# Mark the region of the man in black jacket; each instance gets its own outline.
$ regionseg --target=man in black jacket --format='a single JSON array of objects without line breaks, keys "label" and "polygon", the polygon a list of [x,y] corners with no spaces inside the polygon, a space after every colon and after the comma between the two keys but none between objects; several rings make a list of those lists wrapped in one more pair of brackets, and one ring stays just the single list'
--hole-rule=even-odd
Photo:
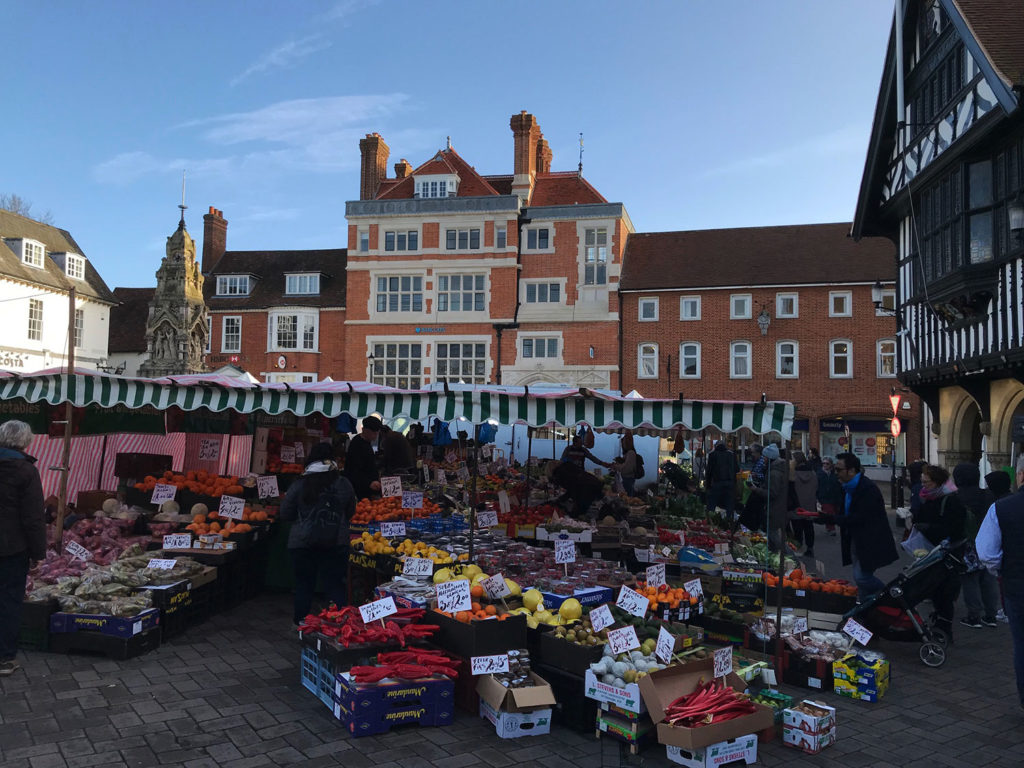
[{"label": "man in black jacket", "polygon": [[708,458],[706,472],[707,496],[707,508],[709,512],[720,506],[725,509],[730,520],[734,509],[736,490],[736,479],[739,469],[738,463],[734,453],[727,448],[724,441],[716,441],[715,447]]},{"label": "man in black jacket", "polygon": [[357,500],[368,498],[381,489],[373,446],[381,432],[382,422],[376,416],[368,416],[362,420],[360,433],[352,438],[349,443],[343,474],[351,483],[355,491]]},{"label": "man in black jacket", "polygon": [[19,421],[9,421],[0,425],[0,676],[10,676],[20,667],[15,660],[26,580],[31,561],[39,561],[45,558],[46,540],[43,495],[39,473],[34,466],[35,459],[24,453],[34,437],[28,425]]}]

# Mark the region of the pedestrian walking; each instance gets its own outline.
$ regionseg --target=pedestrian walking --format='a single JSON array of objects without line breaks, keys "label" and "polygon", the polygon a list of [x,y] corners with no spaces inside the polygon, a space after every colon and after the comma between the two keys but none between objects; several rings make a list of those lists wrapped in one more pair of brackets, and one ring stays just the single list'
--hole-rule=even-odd
[{"label": "pedestrian walking", "polygon": [[25,452],[34,437],[29,425],[20,421],[8,421],[0,425],[0,676],[9,676],[21,667],[15,659],[27,576],[31,563],[45,558],[46,538],[43,495],[39,473],[34,465],[36,460]]},{"label": "pedestrian walking", "polygon": [[763,448],[762,456],[767,464],[767,479],[762,485],[751,486],[751,492],[764,499],[767,509],[767,534],[768,544],[772,551],[783,552],[785,548],[785,536],[783,530],[788,518],[788,499],[789,469],[788,462],[780,457],[779,447],[775,444],[769,444]]},{"label": "pedestrian walking", "polygon": [[[817,512],[817,499],[818,479],[814,467],[802,452],[796,451],[794,455],[795,464],[794,468],[793,481],[797,504],[801,508],[813,512]],[[809,558],[814,558],[814,550],[815,536],[814,523],[808,519],[803,519],[798,516],[793,519],[792,524],[798,543],[803,543],[806,548],[803,555]]]},{"label": "pedestrian walking", "polygon": [[965,508],[965,544],[964,559],[968,569],[962,577],[962,591],[968,615],[960,619],[961,624],[971,628],[994,627],[998,625],[996,618],[1000,605],[1000,592],[996,577],[981,564],[976,551],[976,537],[982,521],[995,500],[990,490],[980,488],[980,472],[976,464],[964,462],[957,465],[953,472],[953,480],[957,488],[957,496]]},{"label": "pedestrian walking", "polygon": [[765,502],[762,496],[753,492],[753,487],[761,487],[766,483],[767,461],[763,455],[763,446],[759,443],[753,443],[749,447],[753,464],[745,488],[746,499],[743,504],[744,508],[740,518],[741,524],[752,530],[766,530]]},{"label": "pedestrian walking", "polygon": [[293,620],[298,625],[311,610],[313,596],[318,580],[322,580],[328,600],[338,606],[347,604],[346,577],[348,563],[349,521],[355,512],[356,500],[352,484],[341,474],[336,463],[332,446],[328,443],[320,443],[311,449],[303,475],[290,487],[281,505],[280,519],[291,522],[287,545],[292,559],[295,581]]},{"label": "pedestrian walking", "polygon": [[[842,486],[835,473],[835,461],[830,457],[824,457],[821,468],[817,473],[818,481],[817,497],[823,517],[833,518],[839,513],[844,497]],[[826,529],[830,536],[836,536],[836,523],[826,523]]]},{"label": "pedestrian walking", "polygon": [[718,440],[715,444],[706,464],[707,511],[713,511],[719,506],[726,510],[728,520],[732,520],[735,503],[736,479],[739,469],[738,463],[734,453],[728,449],[723,440]]},{"label": "pedestrian walking", "polygon": [[1005,609],[1009,622],[1013,641],[1015,670],[1019,702],[1024,708],[1024,492],[1024,456],[1016,463],[1016,480],[1018,491],[995,502],[989,509],[979,529],[975,543],[979,559],[990,571],[999,573],[1002,585]]},{"label": "pedestrian walking", "polygon": [[350,440],[347,451],[344,472],[354,489],[357,499],[369,498],[381,489],[373,446],[379,436],[383,425],[379,418],[371,415],[362,420],[361,431]]},{"label": "pedestrian walking", "polygon": [[[957,542],[964,540],[965,530],[966,510],[956,492],[956,487],[945,468],[929,464],[922,469],[920,495],[921,505],[913,525],[934,547],[946,541]],[[960,591],[961,581],[960,575],[951,571],[944,582],[931,597],[936,613],[936,626],[941,629],[952,639],[952,625],[955,609],[955,603]]]},{"label": "pedestrian walking", "polygon": [[884,499],[876,484],[863,474],[860,460],[850,452],[837,454],[835,465],[836,475],[841,484],[844,493],[843,504],[836,519],[840,529],[840,539],[843,565],[851,565],[860,601],[865,600],[882,589],[885,584],[873,573],[878,569],[896,561],[898,554],[887,517]]}]

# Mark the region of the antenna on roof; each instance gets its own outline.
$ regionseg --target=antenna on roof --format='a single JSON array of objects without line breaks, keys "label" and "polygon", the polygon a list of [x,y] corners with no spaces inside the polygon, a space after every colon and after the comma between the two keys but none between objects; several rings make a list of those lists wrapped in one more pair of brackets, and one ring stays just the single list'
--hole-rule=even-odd
[{"label": "antenna on roof", "polygon": [[579,144],[580,148],[579,153],[578,178],[582,178],[583,161],[582,163],[584,148],[584,143],[583,134],[581,131],[579,134]]},{"label": "antenna on roof", "polygon": [[450,135],[446,137],[447,150],[451,150],[452,148],[451,139]]},{"label": "antenna on roof", "polygon": [[186,179],[185,177],[186,173],[183,169],[182,178],[182,191],[181,204],[178,206],[181,211],[181,215],[179,223],[179,228],[184,229],[185,225],[184,217],[184,213],[187,208],[185,204],[185,187]]}]

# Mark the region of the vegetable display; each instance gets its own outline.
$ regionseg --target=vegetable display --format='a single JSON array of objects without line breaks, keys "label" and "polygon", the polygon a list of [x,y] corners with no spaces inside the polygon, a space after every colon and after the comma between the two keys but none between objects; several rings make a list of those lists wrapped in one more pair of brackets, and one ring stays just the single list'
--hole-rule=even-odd
[{"label": "vegetable display", "polygon": [[300,633],[317,632],[329,638],[337,639],[345,648],[355,644],[397,644],[404,647],[408,639],[423,639],[431,636],[440,628],[436,625],[429,625],[412,623],[422,618],[425,613],[424,609],[400,609],[387,620],[365,624],[357,607],[346,606],[340,609],[335,607],[323,610],[318,614],[307,615],[299,627]]},{"label": "vegetable display", "polygon": [[666,709],[665,721],[670,724],[690,728],[694,728],[729,720],[755,713],[758,709],[749,699],[721,681],[716,680],[706,683],[701,679],[694,691],[675,700]]}]

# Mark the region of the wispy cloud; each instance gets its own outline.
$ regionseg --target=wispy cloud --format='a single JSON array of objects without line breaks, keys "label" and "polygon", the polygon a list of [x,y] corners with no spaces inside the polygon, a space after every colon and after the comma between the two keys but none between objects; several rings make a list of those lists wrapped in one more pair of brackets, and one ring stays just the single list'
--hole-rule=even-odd
[{"label": "wispy cloud", "polygon": [[816,161],[822,158],[839,156],[853,152],[862,152],[866,145],[867,136],[864,126],[858,124],[849,126],[821,135],[808,137],[792,145],[756,155],[745,157],[707,170],[699,175],[704,178],[708,178],[782,167],[795,163],[805,164],[810,161]]},{"label": "wispy cloud", "polygon": [[297,40],[289,40],[264,54],[240,74],[235,77],[230,81],[230,85],[234,87],[252,75],[270,70],[287,68],[312,54],[330,47],[331,43],[319,34],[313,34]]},{"label": "wispy cloud", "polygon": [[257,223],[287,221],[291,221],[297,219],[301,213],[299,209],[295,208],[276,208],[254,207],[254,208],[238,217],[234,217],[236,223]]},{"label": "wispy cloud", "polygon": [[126,185],[147,176],[187,170],[190,178],[221,174],[230,169],[231,158],[159,158],[149,153],[141,151],[134,151],[119,154],[93,168],[93,174],[97,182],[116,185]]}]

